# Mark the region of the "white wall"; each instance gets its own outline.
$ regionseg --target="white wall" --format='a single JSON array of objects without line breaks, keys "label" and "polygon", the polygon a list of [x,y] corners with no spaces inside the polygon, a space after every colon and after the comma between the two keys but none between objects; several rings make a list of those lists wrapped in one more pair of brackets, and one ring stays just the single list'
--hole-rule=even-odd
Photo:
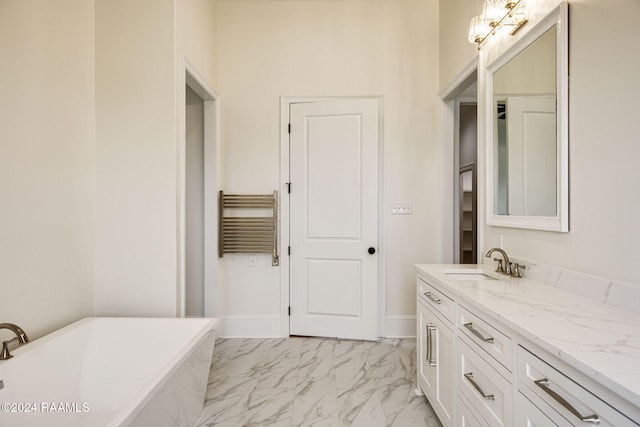
[{"label": "white wall", "polygon": [[[217,97],[215,86],[217,78],[215,11],[216,0],[174,0],[176,48],[175,63],[175,94],[177,110],[177,122],[175,139],[176,147],[175,159],[177,218],[177,255],[176,311],[180,315],[187,314],[186,304],[195,304],[194,299],[203,299],[197,305],[203,304],[209,314],[216,311],[207,308],[215,305],[212,297],[204,302],[205,295],[215,293],[217,278],[217,255],[210,249],[217,247],[216,232],[211,229],[217,218],[215,203],[211,200],[217,198],[217,121],[215,109],[217,102],[213,102],[212,97]],[[186,246],[188,221],[186,209],[186,189],[189,184],[186,179],[186,164],[187,160],[186,145],[186,118],[185,72],[188,68],[191,78],[196,78],[197,88],[206,92],[197,91],[200,97],[207,101],[204,106],[205,140],[204,156],[206,185],[203,191],[205,202],[204,246],[205,250],[205,286],[207,290],[201,296],[196,296],[191,293],[192,301],[187,301],[187,260]]]},{"label": "white wall", "polygon": [[[637,143],[637,100],[640,96],[640,86],[637,79],[640,74],[640,57],[636,54],[640,31],[637,23],[640,18],[640,3],[634,0],[619,0],[613,8],[610,2],[603,0],[570,1],[569,67],[570,71],[569,101],[570,233],[555,233],[484,226],[484,247],[496,246],[500,235],[504,237],[504,246],[510,255],[625,282],[640,284],[640,270],[634,267],[640,257],[640,248],[637,244],[640,203],[637,186],[640,176],[637,160],[640,156],[640,147]],[[442,40],[440,49],[460,53],[460,58],[450,62],[464,62],[468,46],[460,47],[453,40]],[[468,22],[466,16],[458,19]]]},{"label": "white wall", "polygon": [[176,314],[176,244],[176,177],[175,168],[176,100],[174,94],[174,20],[172,0],[143,0],[132,2],[125,0],[96,0],[96,150],[97,168],[96,191],[96,310],[99,315],[131,315],[170,316]]},{"label": "white wall", "polygon": [[[93,313],[93,252],[95,144],[94,133],[94,3],[81,0],[62,0],[54,2],[46,0],[3,0],[0,6],[0,128],[0,245],[0,321],[16,323],[22,327],[32,339]],[[8,339],[3,332],[0,339]]]},{"label": "white wall", "polygon": [[216,33],[216,0],[174,0],[176,4],[177,22],[177,30],[179,42],[179,49],[178,56],[184,57],[192,65],[211,88],[215,89],[217,72],[216,49],[217,44]]},{"label": "white wall", "polygon": [[174,0],[96,0],[96,157],[97,161],[96,272],[96,312],[101,315],[126,315],[171,316],[183,314],[184,264],[184,222],[185,100],[185,63],[189,62],[208,83],[215,78],[213,23],[214,0],[193,0],[181,2]]},{"label": "white wall", "polygon": [[[224,100],[222,104],[222,190],[229,192],[269,193],[280,187],[279,152],[280,96],[340,96],[381,95],[384,103],[384,215],[381,219],[385,229],[384,240],[387,326],[397,333],[415,333],[415,279],[411,264],[421,262],[435,262],[437,255],[435,234],[436,196],[435,102],[438,82],[438,8],[436,0],[409,0],[400,2],[392,0],[302,1],[275,1],[268,0],[230,1],[220,0],[217,7],[218,69],[218,88]],[[280,270],[271,266],[270,256],[259,256],[257,268],[248,267],[247,256],[225,256],[220,263],[220,309],[228,324],[279,325],[280,307]],[[391,204],[405,201],[413,202],[413,216],[390,216]]]},{"label": "white wall", "polygon": [[468,42],[468,35],[469,25],[472,17],[481,14],[484,0],[439,0],[439,88],[443,89],[478,53],[476,45]]}]

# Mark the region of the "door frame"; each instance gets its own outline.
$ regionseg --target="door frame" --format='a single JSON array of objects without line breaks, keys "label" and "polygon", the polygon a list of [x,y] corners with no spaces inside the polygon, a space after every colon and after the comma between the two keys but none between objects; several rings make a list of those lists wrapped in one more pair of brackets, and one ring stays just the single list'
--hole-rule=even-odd
[{"label": "door frame", "polygon": [[377,275],[377,293],[378,298],[377,321],[377,333],[379,337],[385,336],[386,301],[385,297],[386,283],[385,278],[386,252],[384,248],[384,218],[383,143],[383,96],[341,96],[325,97],[303,96],[280,96],[280,103],[280,208],[279,216],[280,224],[279,254],[282,254],[280,261],[281,296],[281,334],[284,338],[290,335],[290,320],[289,316],[290,298],[290,258],[286,254],[290,238],[290,207],[288,193],[288,185],[290,177],[289,129],[289,113],[291,104],[361,99],[376,100],[379,108],[378,125],[379,123],[378,136],[378,225],[377,236],[378,240]]},{"label": "door frame", "polygon": [[186,86],[188,86],[203,99],[204,115],[204,235],[204,317],[216,317],[219,313],[218,302],[217,205],[217,196],[219,177],[219,98],[218,94],[209,86],[204,77],[200,75],[195,67],[185,57],[182,77],[178,75],[176,88],[178,103],[178,115],[177,138],[178,142],[176,166],[177,223],[177,317],[186,317],[186,136],[185,132],[186,124]]},{"label": "door frame", "polygon": [[[437,107],[439,152],[439,196],[440,208],[438,214],[438,223],[440,232],[437,236],[438,244],[438,263],[452,264],[458,258],[457,249],[457,212],[458,206],[459,140],[459,106],[462,94],[475,80],[480,84],[479,73],[479,56],[476,54],[445,87],[438,95]],[[480,190],[482,183],[478,182],[478,191],[477,242],[479,254],[483,239],[483,229],[484,217],[480,209],[483,208],[483,198]],[[481,153],[481,121],[483,117],[478,108],[478,153]],[[481,168],[481,161],[476,161],[477,168]]]}]

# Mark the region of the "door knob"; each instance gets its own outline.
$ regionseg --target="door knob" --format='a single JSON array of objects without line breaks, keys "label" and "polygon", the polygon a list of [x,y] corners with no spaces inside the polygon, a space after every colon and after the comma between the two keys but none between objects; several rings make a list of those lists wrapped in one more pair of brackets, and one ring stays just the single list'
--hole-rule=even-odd
[{"label": "door knob", "polygon": [[376,250],[374,247],[369,247],[368,252],[368,253],[372,255],[375,254]]}]

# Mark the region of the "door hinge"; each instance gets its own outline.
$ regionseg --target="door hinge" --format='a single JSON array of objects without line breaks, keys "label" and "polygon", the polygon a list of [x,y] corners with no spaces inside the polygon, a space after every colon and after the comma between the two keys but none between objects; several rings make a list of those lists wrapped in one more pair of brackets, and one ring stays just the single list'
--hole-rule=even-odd
[{"label": "door hinge", "polygon": [[292,247],[288,246],[287,250],[289,257],[291,254],[291,248]]},{"label": "door hinge", "polygon": [[291,125],[289,122],[288,127],[288,132],[290,135],[291,131]]},{"label": "door hinge", "polygon": [[287,187],[287,191],[290,195],[291,191],[291,183],[289,182],[286,183]]},{"label": "door hinge", "polygon": [[291,308],[289,305],[288,310],[288,315],[291,316]]}]

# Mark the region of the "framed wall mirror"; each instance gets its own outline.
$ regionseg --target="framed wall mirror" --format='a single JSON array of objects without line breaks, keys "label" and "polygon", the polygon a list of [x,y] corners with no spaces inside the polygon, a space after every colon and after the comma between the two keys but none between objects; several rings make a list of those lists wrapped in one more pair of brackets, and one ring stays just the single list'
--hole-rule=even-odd
[{"label": "framed wall mirror", "polygon": [[569,231],[568,205],[568,4],[563,2],[535,25],[505,52],[487,67],[487,125],[487,225],[564,232]]}]

